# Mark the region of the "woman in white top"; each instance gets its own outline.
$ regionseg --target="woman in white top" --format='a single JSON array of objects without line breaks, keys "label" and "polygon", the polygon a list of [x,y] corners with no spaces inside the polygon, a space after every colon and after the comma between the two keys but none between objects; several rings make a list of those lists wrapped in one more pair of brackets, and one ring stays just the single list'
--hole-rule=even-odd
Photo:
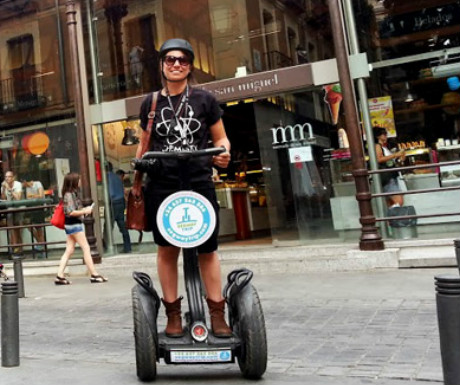
[{"label": "woman in white top", "polygon": [[[391,168],[395,167],[396,160],[400,159],[401,161],[405,161],[405,154],[404,149],[394,153],[388,149],[387,136],[387,132],[385,128],[379,127],[374,127],[375,147],[376,157],[379,164],[379,168]],[[388,172],[381,174],[383,192],[397,192],[401,190],[395,173]],[[403,206],[404,200],[403,195],[394,195],[387,197],[387,207],[391,207],[395,205]]]}]

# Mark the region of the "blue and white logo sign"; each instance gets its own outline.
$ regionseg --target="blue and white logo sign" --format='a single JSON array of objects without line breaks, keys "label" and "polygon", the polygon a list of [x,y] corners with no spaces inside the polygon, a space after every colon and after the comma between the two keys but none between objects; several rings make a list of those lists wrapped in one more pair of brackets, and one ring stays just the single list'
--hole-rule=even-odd
[{"label": "blue and white logo sign", "polygon": [[169,196],[163,201],[158,210],[156,219],[159,230],[163,237],[170,243],[175,246],[183,248],[190,248],[198,246],[205,242],[212,234],[216,225],[216,216],[212,204],[203,196],[192,191],[180,191]]}]

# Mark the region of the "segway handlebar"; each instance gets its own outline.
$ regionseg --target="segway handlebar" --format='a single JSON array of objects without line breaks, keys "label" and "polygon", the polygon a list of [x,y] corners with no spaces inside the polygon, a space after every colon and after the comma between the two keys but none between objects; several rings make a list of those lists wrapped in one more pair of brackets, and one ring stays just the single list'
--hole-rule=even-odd
[{"label": "segway handlebar", "polygon": [[153,151],[149,151],[144,154],[141,159],[135,158],[131,161],[134,170],[136,170],[144,172],[155,166],[155,164],[159,158],[165,158],[183,160],[187,160],[191,158],[199,157],[204,156],[211,156],[218,155],[222,153],[227,151],[225,147],[217,147],[199,150],[194,150],[178,152],[169,152]]}]

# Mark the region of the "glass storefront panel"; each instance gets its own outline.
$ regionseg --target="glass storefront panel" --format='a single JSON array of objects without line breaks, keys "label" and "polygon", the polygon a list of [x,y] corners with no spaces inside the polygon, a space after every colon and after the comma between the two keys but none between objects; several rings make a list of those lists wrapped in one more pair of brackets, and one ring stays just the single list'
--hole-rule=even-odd
[{"label": "glass storefront panel", "polygon": [[191,2],[186,0],[150,1],[140,0],[107,0],[92,3],[97,52],[98,77],[105,101],[146,93],[161,87],[161,79],[158,66],[158,51],[163,41],[175,37],[186,38],[192,45],[195,52],[195,77],[199,84],[221,79],[232,78],[240,74],[261,72],[334,57],[330,30],[329,15],[325,0],[304,1],[244,0],[200,0]]},{"label": "glass storefront panel", "polygon": [[[458,75],[460,77],[460,7],[457,1],[420,0],[409,2],[388,1],[367,3],[363,2],[353,2],[361,51],[366,51],[373,68],[371,78],[367,80],[371,125],[385,127],[388,132],[388,147],[394,151],[405,150],[406,158],[401,166],[421,165],[433,162],[455,160],[459,154],[460,99]],[[460,174],[456,165],[446,168],[422,168],[404,172],[401,178],[400,188],[412,190],[460,186]],[[417,214],[442,214],[451,212],[448,202],[459,199],[458,191],[404,195],[404,206],[414,206]],[[454,230],[459,217],[443,216],[436,218],[422,218],[417,221],[418,237],[444,237]],[[391,224],[388,228],[390,236],[399,237]]]},{"label": "glass storefront panel", "polygon": [[35,2],[26,2],[4,1],[0,3],[0,123],[2,128],[17,126],[21,123],[34,124],[38,121],[42,121],[60,117],[69,116],[72,112],[69,102],[74,94],[69,65],[68,55],[69,55],[66,23],[65,6],[57,7],[55,0]]},{"label": "glass storefront panel", "polygon": [[[257,100],[251,99],[227,103],[223,108],[225,112],[223,118],[227,133],[232,144],[232,162],[227,170],[218,170],[221,182],[216,185],[219,197],[229,196],[235,190],[247,189],[250,203],[249,215],[252,234],[270,234],[275,244],[288,242],[301,243],[321,243],[356,238],[356,231],[346,234],[340,204],[343,199],[354,199],[354,191],[341,191],[334,187],[332,175],[331,147],[338,148],[337,130],[331,123],[331,117],[323,100],[324,91],[319,88],[294,93],[290,93]],[[331,202],[335,199],[339,201],[333,212]]]}]

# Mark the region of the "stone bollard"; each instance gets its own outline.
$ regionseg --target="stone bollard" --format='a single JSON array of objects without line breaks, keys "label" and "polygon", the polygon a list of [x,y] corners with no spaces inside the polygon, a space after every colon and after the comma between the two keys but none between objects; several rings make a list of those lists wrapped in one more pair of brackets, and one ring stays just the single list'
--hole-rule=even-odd
[{"label": "stone bollard", "polygon": [[19,317],[18,294],[18,282],[13,281],[2,282],[1,315],[1,342],[2,364],[3,367],[12,367],[19,366]]},{"label": "stone bollard", "polygon": [[17,283],[18,285],[18,297],[20,298],[25,298],[24,283],[23,268],[22,261],[24,258],[23,256],[15,255],[12,256],[13,262],[14,279]]},{"label": "stone bollard", "polygon": [[440,344],[444,381],[445,385],[460,385],[460,277],[457,275],[449,275],[439,275],[435,277],[436,298]]}]

